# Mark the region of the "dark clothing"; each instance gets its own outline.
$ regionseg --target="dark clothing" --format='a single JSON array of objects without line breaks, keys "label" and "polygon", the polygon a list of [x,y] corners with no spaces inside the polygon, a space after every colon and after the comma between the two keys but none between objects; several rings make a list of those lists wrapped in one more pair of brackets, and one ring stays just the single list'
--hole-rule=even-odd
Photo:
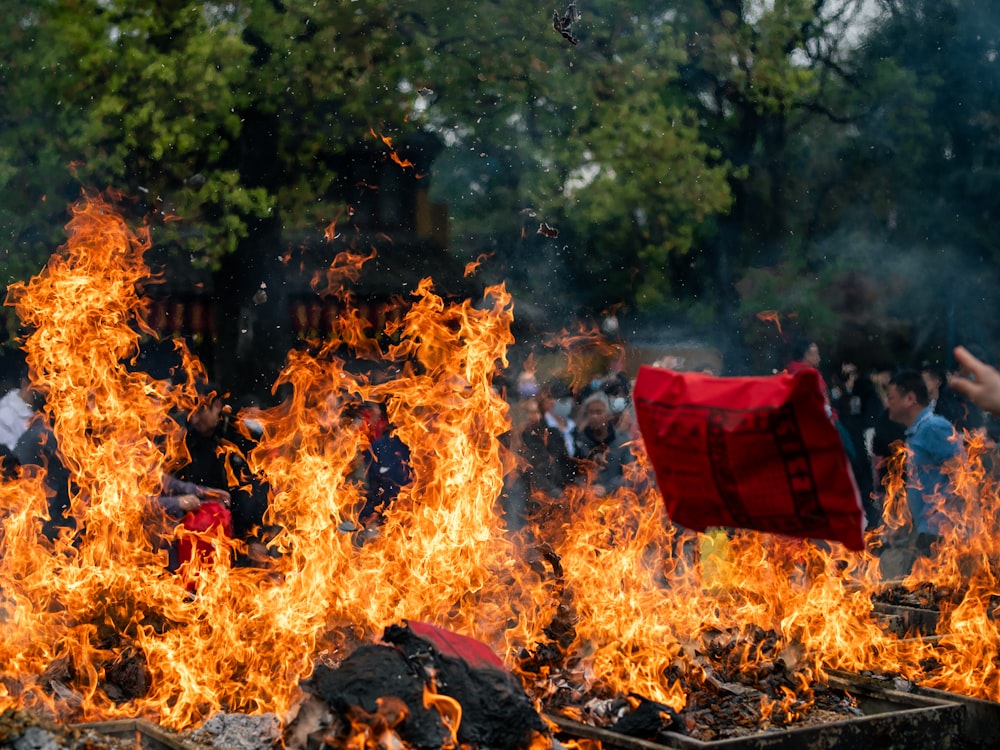
[{"label": "dark clothing", "polygon": [[189,429],[185,439],[191,461],[174,474],[178,479],[206,487],[226,490],[230,492],[233,532],[236,538],[245,539],[263,524],[263,517],[267,507],[267,489],[249,470],[245,457],[235,444],[214,434],[206,436]]},{"label": "dark clothing", "polygon": [[865,509],[869,528],[878,524],[878,512],[871,496],[875,489],[872,463],[865,440],[866,431],[875,427],[876,422],[884,407],[873,383],[868,378],[857,378],[851,390],[843,389],[833,404],[842,432],[848,436],[853,450],[848,451],[851,465]]},{"label": "dark clothing", "polygon": [[371,443],[370,451],[365,461],[366,502],[358,518],[363,524],[380,514],[398,495],[402,487],[411,482],[409,447],[390,430],[386,430]]},{"label": "dark clothing", "polygon": [[877,522],[869,526],[881,524],[881,509],[885,496],[884,483],[888,473],[886,462],[904,441],[906,428],[903,424],[892,421],[889,417],[887,409],[883,409],[875,421],[872,447],[873,467],[873,487],[874,505],[878,513]]},{"label": "dark clothing", "polygon": [[887,409],[883,409],[875,420],[872,450],[873,455],[881,457],[888,457],[893,454],[895,444],[904,441],[906,429],[905,425],[891,420]]},{"label": "dark clothing", "polygon": [[13,453],[14,458],[20,465],[37,465],[46,467],[45,485],[51,490],[48,500],[48,509],[49,519],[43,523],[42,532],[49,540],[54,540],[62,529],[76,529],[76,519],[65,516],[70,506],[71,477],[69,469],[64,465],[59,457],[55,436],[45,419],[36,417],[17,441]]},{"label": "dark clothing", "polygon": [[559,429],[550,426],[542,419],[528,426],[522,433],[523,454],[527,464],[523,473],[528,485],[529,492],[543,492],[549,494],[558,494],[568,485],[572,483],[576,475],[576,465],[568,451],[564,437]]},{"label": "dark clothing", "polygon": [[0,475],[3,479],[8,481],[16,479],[17,475],[17,470],[20,464],[13,452],[6,445],[0,444]]},{"label": "dark clothing", "polygon": [[935,402],[933,412],[950,421],[957,431],[978,429],[985,425],[985,418],[983,412],[963,396],[942,383],[939,387],[938,396]]},{"label": "dark clothing", "polygon": [[603,486],[609,494],[622,486],[624,479],[624,465],[631,463],[635,460],[630,448],[626,444],[627,436],[617,434],[613,427],[609,426],[608,436],[602,440],[596,437],[589,427],[577,431],[574,437],[576,458],[581,461],[585,470],[591,468],[596,470],[594,481]]}]

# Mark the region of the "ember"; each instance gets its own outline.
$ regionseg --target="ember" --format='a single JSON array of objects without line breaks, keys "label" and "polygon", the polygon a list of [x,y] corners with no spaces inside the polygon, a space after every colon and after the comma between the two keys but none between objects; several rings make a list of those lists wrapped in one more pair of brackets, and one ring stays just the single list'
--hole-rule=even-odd
[{"label": "ember", "polygon": [[[737,736],[778,727],[833,720],[859,714],[856,703],[846,694],[820,686],[814,695],[811,675],[797,670],[796,649],[783,649],[777,633],[752,627],[748,633],[715,631],[703,634],[701,645],[685,649],[687,658],[678,660],[664,676],[683,685],[689,701],[680,712],[637,695],[623,696],[617,691],[592,687],[588,694],[582,696],[574,686],[580,684],[570,676],[552,672],[554,683],[562,686],[542,702],[547,712],[642,739],[657,740],[663,732],[681,733],[704,741]],[[749,651],[756,652],[758,659],[749,661],[746,657]]]}]

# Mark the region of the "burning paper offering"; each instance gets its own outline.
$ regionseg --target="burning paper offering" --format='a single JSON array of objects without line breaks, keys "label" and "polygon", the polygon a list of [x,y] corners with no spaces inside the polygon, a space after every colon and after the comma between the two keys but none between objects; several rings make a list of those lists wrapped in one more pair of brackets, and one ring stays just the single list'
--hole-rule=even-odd
[{"label": "burning paper offering", "polygon": [[792,536],[839,541],[852,550],[863,550],[863,508],[838,431],[827,414],[818,372],[810,370],[768,377],[715,377],[642,366],[635,389],[635,412],[671,521],[701,532],[712,526],[738,527]]}]

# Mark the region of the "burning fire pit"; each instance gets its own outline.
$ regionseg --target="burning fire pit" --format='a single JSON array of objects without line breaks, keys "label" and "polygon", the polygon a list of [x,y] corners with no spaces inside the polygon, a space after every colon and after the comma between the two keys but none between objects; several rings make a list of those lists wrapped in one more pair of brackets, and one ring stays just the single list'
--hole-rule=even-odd
[{"label": "burning fire pit", "polygon": [[829,714],[811,725],[767,730],[713,741],[703,741],[671,731],[662,732],[655,742],[628,737],[608,730],[591,727],[560,717],[551,717],[565,738],[583,738],[601,741],[604,747],[625,750],[657,750],[665,747],[677,750],[803,750],[859,750],[864,747],[882,750],[913,750],[917,748],[933,748],[937,750],[967,748],[965,741],[966,712],[964,707],[946,698],[917,695],[871,686],[854,679],[833,677],[830,684],[831,690],[850,694],[856,698],[860,715],[853,718],[832,718]]},{"label": "burning fire pit", "polygon": [[150,722],[138,719],[101,722],[95,722],[76,725],[75,729],[83,731],[91,730],[100,736],[119,739],[123,741],[123,747],[127,746],[139,750],[194,750],[192,746],[165,732],[160,728]]},{"label": "burning fire pit", "polygon": [[71,726],[64,726],[27,712],[7,711],[0,713],[0,746],[17,750],[27,750],[69,748],[80,750],[193,750],[193,746],[184,742],[151,723],[140,719],[85,723]]},{"label": "burning fire pit", "polygon": [[[373,331],[345,294],[335,337],[291,354],[277,385],[291,394],[280,406],[253,412],[262,436],[247,465],[268,484],[268,568],[229,566],[224,540],[206,533],[199,540],[221,552],[196,559],[180,576],[166,571],[148,523],[147,498],[154,495],[179,439],[172,411],[192,407],[201,366],[187,357],[188,378],[176,387],[130,369],[143,323],[146,237],[134,235],[104,203],[83,203],[74,209],[69,241],[40,276],[10,292],[23,325],[33,385],[46,395],[46,417],[64,464],[72,472],[71,525],[54,540],[40,532],[49,511],[45,467],[33,467],[0,485],[0,709],[36,711],[68,724],[129,715],[151,717],[166,729],[186,733],[220,714],[290,717],[307,681],[332,653],[338,664],[400,620],[426,622],[483,642],[523,684],[528,696],[554,715],[561,690],[625,701],[639,694],[659,711],[682,717],[704,707],[696,678],[731,688],[742,674],[768,700],[756,704],[776,711],[821,691],[824,670],[893,669],[908,680],[990,701],[1000,698],[995,666],[1000,645],[989,574],[958,584],[943,579],[966,571],[947,562],[953,549],[971,559],[968,538],[983,546],[973,560],[996,568],[1000,539],[988,533],[958,535],[920,575],[964,596],[937,613],[938,645],[904,638],[911,625],[889,632],[872,594],[884,585],[877,557],[835,546],[738,531],[707,539],[677,527],[666,516],[640,445],[622,488],[609,495],[574,483],[558,498],[537,498],[538,518],[518,533],[505,526],[498,499],[518,462],[510,455],[511,409],[493,386],[512,339],[513,301],[502,287],[490,288],[482,301],[447,304],[425,280],[391,331]],[[836,687],[856,697],[858,711],[822,724],[782,728],[735,737],[733,726],[707,739],[668,726],[653,747],[819,746],[845,748],[859,737],[880,737],[912,747],[954,747],[966,705],[937,696],[877,690],[850,682]],[[353,418],[366,401],[383,402],[399,437],[410,449],[413,478],[385,513],[384,524],[361,544],[340,529],[355,528],[364,496],[354,473],[368,439]],[[606,726],[584,726],[577,715],[557,719],[567,736],[600,737],[612,746],[644,746]],[[343,366],[347,349],[355,358],[392,365],[393,378],[377,383]],[[325,278],[332,295],[351,274],[351,259],[338,256]],[[122,724],[124,733],[145,743],[160,741],[152,725]],[[981,527],[996,509],[976,506]],[[969,489],[982,504],[999,493]]]}]

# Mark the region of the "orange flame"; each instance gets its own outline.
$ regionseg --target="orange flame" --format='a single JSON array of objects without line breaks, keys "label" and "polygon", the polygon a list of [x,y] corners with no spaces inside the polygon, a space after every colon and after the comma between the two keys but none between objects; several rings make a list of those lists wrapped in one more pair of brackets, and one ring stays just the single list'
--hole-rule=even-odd
[{"label": "orange flame", "polygon": [[780,316],[780,312],[776,310],[767,310],[756,313],[756,317],[763,322],[768,322],[773,323],[776,327],[778,334],[782,336],[782,330]]},{"label": "orange flame", "polygon": [[467,278],[474,276],[478,269],[492,254],[483,253],[478,256],[476,260],[470,262],[465,265],[464,273],[464,277]]},{"label": "orange flame", "polygon": [[575,390],[583,385],[598,365],[596,363],[606,359],[623,360],[622,344],[610,340],[601,332],[597,326],[580,323],[575,332],[563,331],[547,338],[546,345],[564,353],[567,359],[567,370],[571,376],[571,385]]},{"label": "orange flame", "polygon": [[[512,463],[504,445],[512,415],[491,380],[506,363],[514,311],[504,286],[489,287],[481,301],[447,304],[424,278],[396,316],[375,327],[349,306],[349,282],[364,257],[347,254],[337,259],[316,287],[345,301],[332,338],[308,351],[292,351],[274,387],[289,395],[277,406],[253,414],[264,433],[247,462],[270,488],[267,523],[278,528],[267,569],[230,567],[224,538],[203,534],[216,553],[193,560],[184,576],[165,572],[158,539],[173,532],[153,502],[165,469],[184,460],[182,434],[171,413],[193,407],[205,368],[184,348],[184,385],[157,381],[131,367],[147,308],[138,291],[150,275],[142,260],[149,235],[130,230],[106,202],[92,198],[75,205],[66,243],[37,277],[11,288],[9,297],[28,333],[24,340],[33,387],[46,396],[45,417],[71,478],[69,516],[77,524],[51,542],[40,531],[48,512],[45,467],[27,466],[0,489],[0,707],[42,708],[68,720],[142,715],[179,729],[197,724],[219,710],[287,715],[321,647],[342,655],[402,619],[424,620],[479,639],[493,647],[541,705],[570,685],[581,694],[640,695],[682,711],[692,691],[738,675],[752,682],[781,662],[789,678],[759,699],[763,720],[784,724],[809,711],[811,688],[827,669],[891,670],[927,685],[1000,701],[996,662],[1000,641],[994,604],[1000,541],[990,532],[998,509],[996,479],[982,466],[987,447],[971,434],[966,458],[951,468],[962,512],[952,511],[948,534],[902,584],[935,586],[942,596],[935,640],[903,639],[885,628],[872,599],[886,587],[875,555],[749,532],[701,535],[673,526],[666,517],[640,441],[624,487],[603,498],[576,484],[531,509],[528,525],[516,534],[506,527],[499,501]],[[397,434],[410,447],[413,478],[388,509],[377,534],[351,533],[364,498],[356,470],[369,439],[353,415],[366,400],[383,402]],[[595,330],[582,329],[554,340],[582,372],[585,357],[618,352]],[[106,689],[111,671],[129,659],[148,675],[140,694],[118,703]],[[358,747],[390,742],[400,711],[386,703],[377,722],[354,726]],[[905,491],[897,458],[888,490],[887,532],[903,528]],[[348,371],[343,352],[379,359],[394,371],[379,381]],[[433,703],[457,732],[461,706],[432,693]],[[583,704],[556,709],[586,719]]]},{"label": "orange flame", "polygon": [[[391,160],[404,169],[415,169],[415,165],[410,160],[401,158],[393,146],[392,139],[388,136],[377,133],[374,129],[369,129],[372,136],[382,141],[383,144],[388,147]],[[423,176],[417,175],[418,180]]]},{"label": "orange flame", "polygon": [[425,684],[423,694],[423,704],[425,708],[432,708],[440,715],[442,722],[450,734],[450,743],[445,743],[441,746],[447,749],[459,747],[458,732],[462,716],[462,708],[460,703],[452,697],[437,693],[433,686]]}]

